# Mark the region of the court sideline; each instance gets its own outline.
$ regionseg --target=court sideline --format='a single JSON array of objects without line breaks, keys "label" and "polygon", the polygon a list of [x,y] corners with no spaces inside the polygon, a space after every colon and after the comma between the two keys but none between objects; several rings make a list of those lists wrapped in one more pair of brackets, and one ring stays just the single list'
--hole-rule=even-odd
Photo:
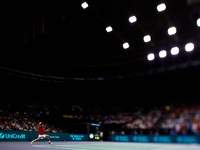
[{"label": "court sideline", "polygon": [[54,142],[53,145],[50,145],[46,142],[38,142],[31,145],[30,142],[0,142],[0,144],[1,150],[38,150],[36,149],[45,150],[57,150],[61,149],[72,150],[170,150],[198,150],[200,149],[200,145],[195,144],[191,145],[185,144],[161,144],[141,143],[125,143],[105,142]]}]

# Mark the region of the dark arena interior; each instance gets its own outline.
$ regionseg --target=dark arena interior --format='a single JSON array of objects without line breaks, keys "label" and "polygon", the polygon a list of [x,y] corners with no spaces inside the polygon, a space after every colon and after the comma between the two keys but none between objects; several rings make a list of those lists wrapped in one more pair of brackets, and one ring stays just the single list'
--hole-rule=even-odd
[{"label": "dark arena interior", "polygon": [[[84,150],[183,150],[200,150],[200,96],[199,92],[200,70],[200,0],[85,0],[69,0],[65,2],[16,2],[5,4],[2,15],[1,41],[0,64],[0,150],[33,150],[38,149],[45,150],[49,149]],[[34,139],[38,138],[40,121],[45,130],[45,135],[49,135],[52,144],[48,144],[48,139],[43,137],[38,141],[31,144]]]}]

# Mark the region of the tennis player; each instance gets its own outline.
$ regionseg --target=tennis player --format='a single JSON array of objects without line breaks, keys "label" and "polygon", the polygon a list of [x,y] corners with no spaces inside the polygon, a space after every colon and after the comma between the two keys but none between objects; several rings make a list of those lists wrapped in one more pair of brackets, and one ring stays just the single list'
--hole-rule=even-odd
[{"label": "tennis player", "polygon": [[53,144],[52,143],[50,140],[50,136],[49,135],[45,135],[44,133],[45,131],[44,124],[43,126],[41,121],[39,124],[38,130],[39,128],[39,134],[38,138],[32,141],[31,144],[32,144],[37,141],[41,139],[42,138],[48,138],[49,142],[49,144]]}]

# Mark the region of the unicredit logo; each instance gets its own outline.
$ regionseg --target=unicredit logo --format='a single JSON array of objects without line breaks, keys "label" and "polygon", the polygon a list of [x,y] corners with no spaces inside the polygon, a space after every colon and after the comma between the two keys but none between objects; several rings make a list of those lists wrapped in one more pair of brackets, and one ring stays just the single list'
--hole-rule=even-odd
[{"label": "unicredit logo", "polygon": [[0,139],[3,139],[4,138],[4,134],[2,133],[0,133]]},{"label": "unicredit logo", "polygon": [[17,135],[16,133],[12,133],[12,134],[7,133],[3,134],[5,133],[0,133],[0,139],[25,139],[26,138],[25,134]]}]

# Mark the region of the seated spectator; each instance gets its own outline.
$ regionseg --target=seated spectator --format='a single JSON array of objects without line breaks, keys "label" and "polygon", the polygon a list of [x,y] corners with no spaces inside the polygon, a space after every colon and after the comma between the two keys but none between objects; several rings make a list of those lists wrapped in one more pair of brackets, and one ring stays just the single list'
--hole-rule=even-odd
[{"label": "seated spectator", "polygon": [[171,130],[170,133],[170,135],[174,136],[175,134],[176,136],[176,131],[175,130]]},{"label": "seated spectator", "polygon": [[136,135],[134,136],[138,135],[138,134],[137,130],[134,130],[133,135]]},{"label": "seated spectator", "polygon": [[1,121],[0,128],[0,130],[4,130],[4,125]]}]

